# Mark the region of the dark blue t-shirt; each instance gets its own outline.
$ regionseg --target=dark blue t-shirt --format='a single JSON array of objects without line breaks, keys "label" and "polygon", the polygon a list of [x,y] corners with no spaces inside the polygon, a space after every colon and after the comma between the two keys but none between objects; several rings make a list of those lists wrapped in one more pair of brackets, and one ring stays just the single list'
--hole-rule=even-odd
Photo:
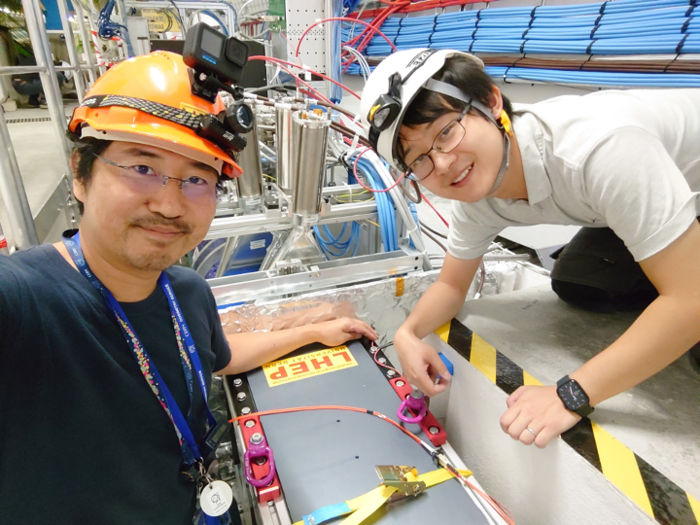
[{"label": "dark blue t-shirt", "polygon": [[[193,522],[195,487],[180,477],[181,451],[171,422],[143,377],[121,331],[100,293],[51,246],[45,244],[8,257],[0,256],[0,524],[5,525],[140,525],[151,524],[184,525]],[[159,286],[147,299],[136,303],[122,303],[122,308],[185,415],[191,408],[167,299]],[[224,368],[230,360],[230,350],[222,330],[213,295],[205,280],[189,269],[174,267],[166,270],[197,347],[209,386],[212,372]],[[199,385],[195,385],[191,427],[198,438],[204,433],[206,413]]]}]

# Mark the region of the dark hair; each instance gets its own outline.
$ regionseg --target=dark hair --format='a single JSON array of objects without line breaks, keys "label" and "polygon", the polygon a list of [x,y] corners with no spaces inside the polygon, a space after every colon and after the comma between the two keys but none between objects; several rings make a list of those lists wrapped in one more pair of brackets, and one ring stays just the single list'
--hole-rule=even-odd
[{"label": "dark hair", "polygon": [[[455,86],[473,99],[481,103],[487,107],[491,107],[494,83],[481,67],[474,61],[464,56],[458,55],[447,58],[444,65],[432,78]],[[466,105],[462,100],[425,89],[421,89],[407,109],[403,118],[402,125],[414,128],[423,124],[430,123],[444,115],[451,112],[462,112]],[[503,108],[508,116],[512,119],[512,106],[508,98],[501,94],[503,102]],[[404,154],[400,142],[397,145],[402,162]],[[481,113],[470,109],[470,113],[481,115]]]},{"label": "dark hair", "polygon": [[[92,177],[92,168],[96,159],[96,155],[101,155],[113,141],[102,140],[91,137],[85,137],[81,138],[76,134],[69,132],[66,135],[73,144],[72,154],[78,154],[78,161],[72,176],[87,189]],[[84,211],[84,206],[82,202],[78,201],[78,206],[81,216]]]}]

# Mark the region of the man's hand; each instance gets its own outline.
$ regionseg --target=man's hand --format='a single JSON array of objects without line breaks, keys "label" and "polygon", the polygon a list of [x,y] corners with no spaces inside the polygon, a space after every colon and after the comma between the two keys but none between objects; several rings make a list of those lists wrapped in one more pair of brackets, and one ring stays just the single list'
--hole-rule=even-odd
[{"label": "man's hand", "polygon": [[[409,331],[399,329],[396,334],[394,344],[404,376],[427,396],[433,396],[445,391],[451,379],[450,375],[436,350]],[[439,380],[436,384],[439,375]]]},{"label": "man's hand", "polygon": [[366,323],[357,319],[343,318],[335,320],[319,323],[312,326],[315,331],[315,340],[327,346],[333,347],[341,345],[350,340],[355,340],[364,336],[373,341],[378,339],[378,334]]},{"label": "man's hand", "polygon": [[582,418],[576,414],[566,409],[557,394],[555,386],[522,386],[507,398],[508,409],[500,419],[502,429],[514,439],[518,440],[527,445],[535,444],[538,448],[543,448],[551,441],[562,433],[574,426]]}]

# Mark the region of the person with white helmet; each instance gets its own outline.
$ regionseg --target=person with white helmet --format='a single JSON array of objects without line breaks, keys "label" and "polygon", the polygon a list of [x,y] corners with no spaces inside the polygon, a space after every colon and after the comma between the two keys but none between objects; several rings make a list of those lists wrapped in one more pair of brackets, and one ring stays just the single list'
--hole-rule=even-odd
[{"label": "person with white helmet", "polygon": [[553,290],[565,301],[584,308],[604,310],[639,307],[644,312],[617,341],[552,386],[523,386],[511,395],[500,425],[515,440],[542,447],[593,411],[595,405],[630,388],[669,365],[700,339],[700,226],[695,218],[700,214],[700,89],[606,91],[580,96],[564,96],[529,105],[511,104],[486,74],[481,59],[459,51],[416,49],[394,53],[378,65],[363,90],[360,112],[366,136],[378,154],[392,166],[432,192],[453,201],[447,255],[439,276],[397,332],[394,342],[405,376],[427,395],[439,394],[451,378],[434,349],[421,340],[458,313],[484,254],[499,232],[510,225],[561,224],[585,226],[558,258],[552,277]]},{"label": "person with white helmet", "polygon": [[213,135],[201,127],[226,109],[220,97],[209,100],[193,94],[187,67],[180,55],[158,52],[121,62],[98,80],[73,115],[69,125],[73,149],[74,193],[84,210],[79,230],[64,233],[63,242],[39,246],[0,259],[0,523],[9,524],[191,525],[196,511],[197,477],[213,454],[216,438],[228,422],[211,414],[206,403],[213,373],[241,373],[316,340],[332,347],[363,335],[375,340],[377,334],[364,322],[347,318],[275,332],[224,335],[211,289],[193,270],[173,265],[202,241],[215,214],[218,182],[241,173],[233,156],[240,143],[232,132]]}]

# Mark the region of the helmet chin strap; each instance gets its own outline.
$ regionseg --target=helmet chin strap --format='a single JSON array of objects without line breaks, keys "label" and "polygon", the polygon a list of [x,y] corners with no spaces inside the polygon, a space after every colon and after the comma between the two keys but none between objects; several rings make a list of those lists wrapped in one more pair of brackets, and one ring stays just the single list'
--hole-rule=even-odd
[{"label": "helmet chin strap", "polygon": [[508,170],[510,158],[510,151],[511,143],[509,135],[505,130],[502,130],[504,138],[503,143],[503,151],[502,160],[498,175],[492,187],[487,195],[492,195],[501,185],[505,176],[506,171]]}]

